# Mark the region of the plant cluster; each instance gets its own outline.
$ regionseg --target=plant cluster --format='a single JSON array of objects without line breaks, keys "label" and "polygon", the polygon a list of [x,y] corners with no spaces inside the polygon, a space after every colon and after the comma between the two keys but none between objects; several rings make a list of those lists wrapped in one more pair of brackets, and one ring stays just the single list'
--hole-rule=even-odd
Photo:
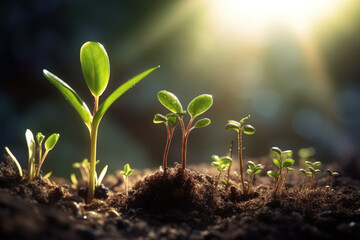
[{"label": "plant cluster", "polygon": [[314,187],[315,180],[315,176],[321,173],[321,170],[319,169],[314,168],[317,167],[321,166],[321,162],[319,161],[312,162],[310,161],[305,161],[305,163],[308,167],[309,171],[307,171],[304,169],[300,169],[298,170],[306,176],[305,178],[304,187],[305,189],[306,185],[306,177],[311,177],[311,184],[310,188],[313,189]]},{"label": "plant cluster", "polygon": [[248,161],[248,169],[246,171],[250,176],[250,178],[248,184],[248,188],[247,192],[250,193],[252,192],[252,187],[254,180],[255,175],[261,172],[263,168],[262,164],[256,164],[252,161]]},{"label": "plant cluster", "polygon": [[[60,136],[58,133],[54,133],[47,138],[44,145],[45,147],[45,151],[43,154],[43,148],[42,144],[46,137],[40,132],[37,133],[36,138],[36,142],[35,142],[33,133],[27,128],[25,135],[27,143],[28,151],[28,163],[27,180],[32,181],[40,177],[40,171],[45,159],[48,154],[55,146]],[[20,177],[23,177],[23,172],[21,166],[15,156],[13,155],[8,147],[5,147],[5,150],[16,165],[18,169]],[[43,177],[45,178],[49,178],[52,172],[50,172]]]}]

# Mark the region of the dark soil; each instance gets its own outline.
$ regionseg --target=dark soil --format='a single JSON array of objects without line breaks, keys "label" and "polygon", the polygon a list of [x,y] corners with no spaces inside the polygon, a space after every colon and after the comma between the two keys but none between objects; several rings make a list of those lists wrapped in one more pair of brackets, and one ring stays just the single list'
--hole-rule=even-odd
[{"label": "dark soil", "polygon": [[[65,239],[69,240],[78,239],[199,239],[360,239],[360,182],[340,176],[336,181],[332,192],[326,191],[325,187],[330,179],[324,175],[317,180],[317,187],[313,190],[300,191],[303,178],[296,172],[290,175],[284,191],[275,199],[271,194],[272,181],[262,173],[256,177],[254,192],[243,196],[238,189],[238,184],[232,179],[232,185],[226,192],[223,186],[217,186],[213,179],[217,172],[206,165],[190,166],[190,170],[183,171],[177,167],[169,169],[165,177],[161,171],[150,173],[137,171],[139,175],[131,175],[129,196],[124,195],[122,178],[118,175],[107,176],[104,181],[106,188],[102,187],[98,190],[101,198],[105,197],[104,192],[108,191],[109,196],[105,199],[95,199],[89,205],[77,194],[85,190],[72,189],[64,179],[39,179],[30,183],[20,178],[17,171],[11,162],[5,161],[0,166],[0,239],[33,239],[40,240]],[[255,161],[265,163],[263,158]]]}]

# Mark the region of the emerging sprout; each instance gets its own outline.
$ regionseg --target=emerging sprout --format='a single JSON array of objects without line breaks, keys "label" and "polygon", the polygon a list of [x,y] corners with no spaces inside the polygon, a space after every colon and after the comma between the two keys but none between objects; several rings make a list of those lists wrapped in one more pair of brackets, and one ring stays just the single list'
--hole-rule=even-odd
[{"label": "emerging sprout", "polygon": [[183,109],[181,104],[177,97],[174,94],[164,90],[161,90],[157,95],[158,98],[162,105],[172,112],[178,117],[182,131],[182,170],[184,171],[186,167],[186,158],[187,142],[190,132],[195,128],[200,128],[208,126],[211,122],[209,118],[204,118],[199,120],[192,126],[194,119],[201,114],[205,112],[211,107],[213,103],[213,99],[211,95],[205,94],[199,96],[193,99],[188,105],[187,110],[190,115],[190,120],[186,128],[183,120],[183,116],[187,113]]},{"label": "emerging sprout", "polygon": [[249,167],[246,172],[250,175],[250,178],[247,192],[250,193],[252,192],[252,187],[255,175],[256,174],[260,173],[262,171],[263,167],[261,164],[255,164],[254,162],[250,161],[248,161],[248,167]]},{"label": "emerging sprout", "polygon": [[99,107],[99,99],[106,88],[109,80],[110,72],[110,65],[108,56],[106,50],[100,43],[94,42],[87,42],[81,47],[80,54],[80,60],[83,74],[87,85],[94,98],[94,104],[93,113],[91,114],[87,105],[69,85],[50,72],[44,69],[43,72],[44,76],[58,89],[74,108],[80,116],[89,131],[91,145],[90,164],[89,185],[87,199],[88,204],[93,200],[96,183],[95,177],[97,140],[98,128],[100,122],[108,108],[121,96],[149,74],[159,67],[155,67],[147,70],[141,73],[124,83],[108,96],[103,103]]},{"label": "emerging sprout", "polygon": [[123,174],[125,186],[125,195],[128,196],[128,177],[133,173],[133,169],[131,169],[129,164],[125,164],[124,169],[124,170],[120,172],[121,174],[122,176]]},{"label": "emerging sprout", "polygon": [[[28,173],[27,178],[30,182],[34,180],[40,176],[41,167],[45,159],[49,152],[53,149],[57,142],[60,136],[57,132],[49,136],[45,142],[45,152],[42,156],[42,143],[45,138],[46,137],[39,132],[36,137],[38,145],[37,146],[37,153],[36,150],[36,143],[33,134],[28,128],[25,133],[28,149]],[[16,165],[19,171],[19,174],[22,178],[23,174],[21,166],[15,157],[11,152],[8,147],[5,147],[5,150]],[[52,172],[46,174],[44,178],[49,178]]]},{"label": "emerging sprout", "polygon": [[302,186],[301,190],[302,190],[306,189],[307,179],[307,178],[312,176],[312,173],[307,171],[304,169],[299,169],[299,172],[303,174],[305,176],[303,185]]},{"label": "emerging sprout", "polygon": [[305,163],[308,167],[310,171],[312,179],[311,184],[311,189],[315,188],[314,187],[315,180],[315,176],[321,173],[321,170],[319,169],[315,169],[315,167],[321,166],[321,162],[319,161],[312,162],[310,161],[305,161]]},{"label": "emerging sprout", "polygon": [[333,190],[332,188],[334,180],[334,177],[338,177],[340,174],[338,172],[334,172],[329,169],[326,170],[326,171],[330,176],[330,184],[327,186],[325,187],[328,189]]},{"label": "emerging sprout", "polygon": [[[275,165],[279,168],[279,172],[268,171],[268,175],[271,177],[275,178],[276,180],[273,191],[273,196],[275,196],[279,194],[283,185],[284,185],[289,171],[293,171],[295,169],[290,168],[294,163],[295,162],[292,158],[293,152],[290,150],[282,151],[277,147],[271,147],[270,152],[273,157],[273,161]],[[287,171],[286,172],[285,176],[283,176],[283,168],[285,167]]]},{"label": "emerging sprout", "polygon": [[232,129],[238,132],[238,156],[240,167],[240,177],[242,188],[242,193],[245,194],[246,192],[244,177],[243,169],[242,156],[242,133],[244,133],[247,135],[251,135],[255,133],[255,129],[253,126],[249,125],[244,125],[244,123],[250,118],[250,114],[249,116],[243,118],[238,122],[233,120],[229,120],[225,127],[226,131],[228,129]]},{"label": "emerging sprout", "polygon": [[[87,182],[88,182],[89,177],[90,173],[90,164],[88,160],[88,159],[85,158],[81,163],[76,162],[72,164],[73,168],[75,168],[79,169],[81,176],[82,181]],[[108,165],[106,165],[102,170],[99,176],[99,178],[96,172],[95,173],[95,186],[98,187],[102,184],[101,183],[105,176],[108,168]],[[78,181],[75,174],[73,172],[70,176],[70,179],[72,183],[72,187],[75,189],[78,185]],[[95,164],[97,165],[99,162],[99,160],[97,160]]]},{"label": "emerging sprout", "polygon": [[[232,163],[232,159],[228,156],[224,156],[220,157],[216,155],[212,155],[212,159],[215,160],[210,164],[215,167],[216,167],[219,173],[219,174],[216,179],[216,186],[220,180],[221,175],[222,171],[226,171],[230,166]],[[227,181],[225,180],[221,180],[222,184],[225,186],[227,185]]]},{"label": "emerging sprout", "polygon": [[164,116],[160,114],[155,114],[153,121],[155,124],[164,123],[166,127],[167,135],[167,139],[163,157],[163,164],[164,176],[166,175],[167,167],[167,158],[170,145],[173,136],[174,130],[175,128],[178,123],[178,121],[177,116],[173,113],[171,113]]}]

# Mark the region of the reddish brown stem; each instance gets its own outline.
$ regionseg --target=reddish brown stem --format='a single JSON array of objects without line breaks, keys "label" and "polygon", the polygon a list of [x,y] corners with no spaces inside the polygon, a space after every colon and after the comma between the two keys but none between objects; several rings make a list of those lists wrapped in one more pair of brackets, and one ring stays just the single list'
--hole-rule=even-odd
[{"label": "reddish brown stem", "polygon": [[190,120],[186,130],[185,129],[184,123],[182,118],[180,118],[180,121],[183,132],[182,150],[182,170],[185,171],[186,167],[186,156],[187,142],[190,131],[191,133],[191,128],[190,128],[192,123],[194,119],[192,117]]},{"label": "reddish brown stem", "polygon": [[165,122],[165,124],[167,131],[167,138],[166,145],[163,158],[163,164],[164,176],[166,175],[167,169],[167,158],[169,149],[173,134],[174,130],[174,128],[169,129],[169,126],[167,122]]}]

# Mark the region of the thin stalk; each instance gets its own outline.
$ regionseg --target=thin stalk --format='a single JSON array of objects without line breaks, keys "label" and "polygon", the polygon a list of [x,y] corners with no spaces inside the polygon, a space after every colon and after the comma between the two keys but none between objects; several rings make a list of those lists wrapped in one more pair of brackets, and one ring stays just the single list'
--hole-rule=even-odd
[{"label": "thin stalk", "polygon": [[167,169],[167,158],[170,145],[172,138],[172,136],[174,131],[174,127],[173,129],[172,127],[170,132],[169,126],[167,122],[165,122],[165,124],[167,132],[167,139],[164,153],[163,158],[163,164],[164,176],[166,175]]},{"label": "thin stalk", "polygon": [[283,182],[282,180],[282,184],[281,188],[283,188],[284,185],[285,187],[286,178],[287,180],[288,172],[289,172],[287,168],[286,171],[287,169]]},{"label": "thin stalk", "polygon": [[[230,179],[230,171],[232,164],[231,162],[228,168],[226,184],[225,190],[226,192],[229,187],[230,185],[229,181]],[[233,141],[231,141],[230,147],[228,155],[232,160],[233,148]]]},{"label": "thin stalk", "polygon": [[216,186],[217,188],[220,180],[221,175],[221,171],[219,171],[219,175],[217,177],[216,182]]},{"label": "thin stalk", "polygon": [[125,190],[125,195],[128,196],[128,176],[124,176]]},{"label": "thin stalk", "polygon": [[242,188],[242,194],[245,194],[246,191],[245,186],[243,171],[242,156],[242,129],[240,128],[238,132],[238,156],[240,167],[240,173]]},{"label": "thin stalk", "polygon": [[332,188],[333,182],[333,176],[331,174],[330,183],[330,188]]},{"label": "thin stalk", "polygon": [[182,149],[182,170],[185,171],[186,165],[186,156],[187,142],[190,131],[191,133],[191,128],[190,128],[192,123],[194,119],[192,117],[190,120],[186,130],[185,131],[183,120],[182,122],[182,118],[180,118],[181,120],[180,122],[183,130],[183,134]]},{"label": "thin stalk", "polygon": [[39,176],[41,167],[49,151],[45,151],[45,152],[41,159],[39,157],[39,162],[36,174],[35,176]]},{"label": "thin stalk", "polygon": [[41,164],[42,154],[42,146],[41,141],[38,145],[38,156],[39,162],[38,164],[39,166],[37,170],[36,177],[38,177],[40,173]]},{"label": "thin stalk", "polygon": [[251,174],[248,188],[248,193],[251,193],[252,191],[252,189],[254,178],[255,175],[253,174]]},{"label": "thin stalk", "polygon": [[305,190],[306,189],[307,177],[306,175],[305,178],[305,179],[301,190]]},{"label": "thin stalk", "polygon": [[87,203],[90,203],[94,197],[95,187],[96,182],[95,184],[96,160],[96,155],[97,139],[98,125],[93,123],[92,122],[90,135],[91,145],[90,164],[89,181],[89,185],[87,199]]},{"label": "thin stalk", "polygon": [[276,186],[275,187],[273,193],[274,196],[278,194],[279,190],[281,189],[282,181],[282,167],[278,168],[280,169],[279,171],[279,175]]},{"label": "thin stalk", "polygon": [[314,187],[315,175],[314,171],[312,174],[312,178],[311,189],[315,188]]}]

